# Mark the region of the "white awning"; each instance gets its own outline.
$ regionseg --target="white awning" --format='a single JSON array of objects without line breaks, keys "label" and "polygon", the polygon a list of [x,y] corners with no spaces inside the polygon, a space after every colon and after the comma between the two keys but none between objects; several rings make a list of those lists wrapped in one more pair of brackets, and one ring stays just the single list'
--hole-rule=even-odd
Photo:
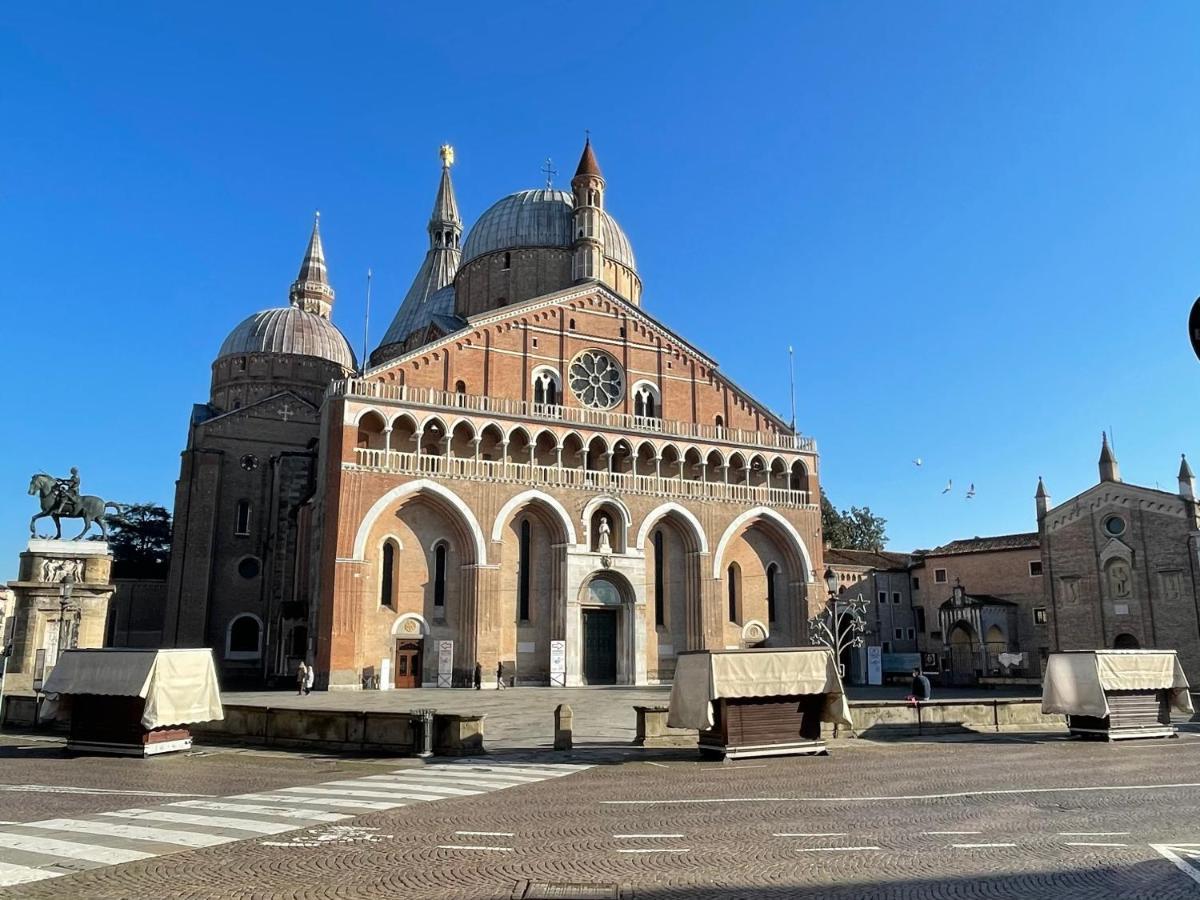
[{"label": "white awning", "polygon": [[1042,712],[1101,717],[1107,717],[1110,712],[1105,692],[1111,690],[1170,690],[1171,706],[1180,713],[1193,713],[1187,681],[1175,651],[1155,650],[1098,650],[1056,653],[1049,656],[1043,687]]},{"label": "white awning", "polygon": [[729,651],[708,651],[683,653],[677,658],[668,719],[668,726],[702,730],[714,726],[711,701],[722,698],[746,698],[819,694],[827,695],[821,720],[853,727],[834,654],[826,648],[788,648]]},{"label": "white awning", "polygon": [[[111,649],[68,650],[60,657],[42,688],[51,701],[57,700],[56,695],[71,697],[86,695],[142,697],[146,700],[141,723],[147,729],[224,719],[211,649],[129,650]],[[56,712],[57,706],[53,705],[45,711],[47,718]]]}]

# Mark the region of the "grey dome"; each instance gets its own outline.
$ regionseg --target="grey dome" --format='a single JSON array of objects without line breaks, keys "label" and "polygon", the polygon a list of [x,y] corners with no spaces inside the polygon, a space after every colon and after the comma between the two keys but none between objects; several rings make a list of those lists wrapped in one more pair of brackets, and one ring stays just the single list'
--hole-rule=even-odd
[{"label": "grey dome", "polygon": [[247,318],[234,329],[223,342],[217,358],[254,353],[273,353],[312,356],[327,360],[352,371],[355,367],[354,355],[347,340],[330,320],[320,315],[290,306],[262,311]]},{"label": "grey dome", "polygon": [[[519,191],[498,201],[482,215],[471,229],[463,248],[463,266],[478,257],[497,251],[536,247],[554,247],[569,248],[573,245],[572,224],[573,196],[568,191],[540,189]],[[616,221],[605,211],[601,211],[605,257],[636,271],[636,266],[630,242]]]}]

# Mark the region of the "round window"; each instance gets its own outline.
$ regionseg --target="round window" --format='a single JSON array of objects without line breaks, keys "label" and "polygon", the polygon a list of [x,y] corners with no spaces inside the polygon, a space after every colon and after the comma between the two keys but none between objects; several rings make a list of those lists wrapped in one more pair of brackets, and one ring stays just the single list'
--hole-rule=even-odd
[{"label": "round window", "polygon": [[252,579],[258,576],[260,571],[260,563],[255,557],[246,557],[239,562],[237,568],[239,575],[246,579]]},{"label": "round window", "polygon": [[1126,530],[1126,522],[1119,516],[1114,515],[1107,518],[1104,522],[1104,529],[1110,536],[1119,536]]},{"label": "round window", "polygon": [[574,394],[584,406],[596,409],[608,409],[616,405],[623,395],[624,385],[624,378],[618,363],[612,356],[602,350],[585,350],[573,360],[568,371],[569,384]]}]

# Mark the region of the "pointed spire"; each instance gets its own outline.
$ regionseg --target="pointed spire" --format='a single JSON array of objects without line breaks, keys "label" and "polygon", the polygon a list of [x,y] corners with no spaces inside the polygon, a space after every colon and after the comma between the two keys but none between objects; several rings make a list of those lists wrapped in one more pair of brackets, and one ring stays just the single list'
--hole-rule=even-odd
[{"label": "pointed spire", "polygon": [[590,141],[590,136],[588,136],[575,175],[577,177],[585,175],[603,178],[603,176]]},{"label": "pointed spire", "polygon": [[1041,476],[1039,475],[1037,489],[1035,496],[1037,498],[1045,498],[1049,496]]},{"label": "pointed spire", "polygon": [[289,300],[291,305],[329,319],[335,293],[329,282],[323,247],[319,230],[320,212],[316,211],[314,218],[314,223],[309,242],[296,279],[290,287]]},{"label": "pointed spire", "polygon": [[1099,461],[1100,481],[1120,482],[1121,478],[1117,461],[1109,445],[1106,432],[1102,432],[1102,446]]},{"label": "pointed spire", "polygon": [[[455,156],[453,146],[446,144],[439,149],[442,162],[442,173],[429,225],[431,236],[437,231],[457,230],[460,235],[462,224],[450,175],[450,168],[454,164]],[[456,240],[449,246],[458,246]]]},{"label": "pointed spire", "polygon": [[1180,480],[1187,479],[1194,479],[1194,475],[1187,460],[1185,454],[1181,454],[1181,463],[1178,476]]},{"label": "pointed spire", "polygon": [[1049,495],[1042,478],[1039,474],[1037,488],[1035,496],[1035,504],[1039,526],[1046,516],[1049,506]]}]

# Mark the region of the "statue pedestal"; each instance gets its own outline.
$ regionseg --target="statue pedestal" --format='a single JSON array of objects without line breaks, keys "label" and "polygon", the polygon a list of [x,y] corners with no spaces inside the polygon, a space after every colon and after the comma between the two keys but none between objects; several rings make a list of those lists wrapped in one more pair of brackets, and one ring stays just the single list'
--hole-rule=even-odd
[{"label": "statue pedestal", "polygon": [[[31,694],[49,672],[61,650],[76,648],[98,648],[104,645],[109,603],[114,590],[111,580],[112,556],[106,543],[101,541],[48,540],[30,539],[26,552],[21,552],[18,579],[7,584],[13,596],[12,653],[8,661],[4,686],[5,697]],[[0,723],[10,718],[0,710]]]}]

